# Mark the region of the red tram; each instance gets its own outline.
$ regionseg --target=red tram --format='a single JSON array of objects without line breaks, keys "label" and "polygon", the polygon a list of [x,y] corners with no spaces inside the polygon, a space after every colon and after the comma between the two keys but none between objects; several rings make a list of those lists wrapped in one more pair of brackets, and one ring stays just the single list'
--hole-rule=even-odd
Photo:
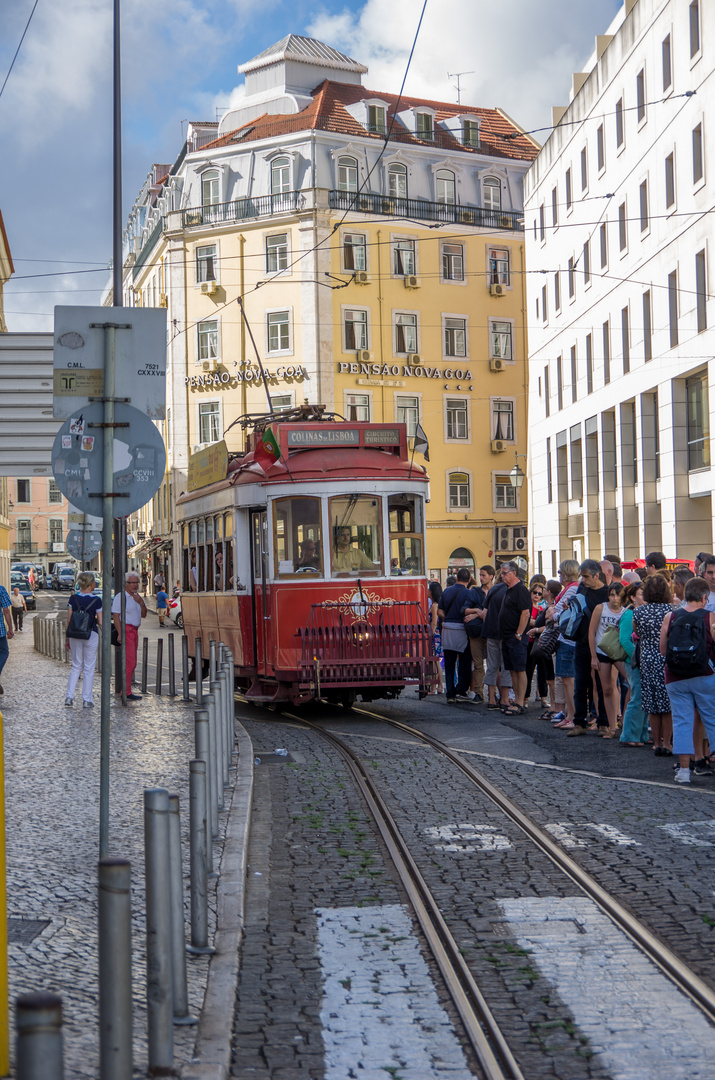
[{"label": "red tram", "polygon": [[[183,553],[182,613],[189,642],[200,636],[205,656],[211,639],[226,641],[234,656],[237,685],[254,701],[299,703],[318,698],[344,703],[398,695],[407,684],[416,684],[421,697],[437,685],[437,659],[428,620],[424,506],[428,488],[427,471],[409,461],[405,426],[315,419],[266,417],[255,422],[246,454],[230,461],[225,478],[181,496],[178,502]],[[273,447],[274,461],[264,450],[274,439]]]}]

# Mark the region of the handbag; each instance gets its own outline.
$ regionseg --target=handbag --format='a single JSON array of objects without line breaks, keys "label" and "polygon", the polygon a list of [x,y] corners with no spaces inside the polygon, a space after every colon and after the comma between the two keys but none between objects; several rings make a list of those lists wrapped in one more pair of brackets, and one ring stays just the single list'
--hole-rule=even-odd
[{"label": "handbag", "polygon": [[66,631],[66,637],[74,639],[84,640],[88,640],[93,629],[95,619],[91,603],[87,608],[73,609]]},{"label": "handbag", "polygon": [[611,626],[606,629],[598,644],[597,649],[614,661],[624,661],[628,659],[628,654],[621,644],[619,636],[619,631],[617,626]]},{"label": "handbag", "polygon": [[557,647],[560,634],[559,628],[554,625],[547,627],[534,643],[531,654],[535,660],[545,659],[554,655]]},{"label": "handbag", "polygon": [[120,641],[118,632],[113,623],[110,632],[110,638],[111,646],[116,647],[120,647]]}]

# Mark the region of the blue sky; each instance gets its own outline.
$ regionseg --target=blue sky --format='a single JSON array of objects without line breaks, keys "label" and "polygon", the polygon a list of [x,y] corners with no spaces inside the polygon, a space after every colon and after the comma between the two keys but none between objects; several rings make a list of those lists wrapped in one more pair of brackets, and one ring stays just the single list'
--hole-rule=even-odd
[{"label": "blue sky", "polygon": [[[112,0],[40,0],[0,102],[0,202],[15,264],[15,276],[6,289],[6,318],[10,331],[51,331],[54,304],[97,304],[111,253],[111,34]],[[124,205],[129,208],[153,162],[173,162],[182,145],[182,120],[211,119],[241,91],[237,66],[290,32],[318,37],[370,66],[363,83],[374,89],[398,92],[421,8],[420,0],[364,0],[347,4],[334,0],[171,0],[122,0]],[[549,125],[551,104],[566,104],[572,73],[582,67],[621,4],[617,0],[451,0],[429,0],[405,92],[454,102],[457,94],[446,72],[473,72],[462,78],[462,102],[502,107],[527,129]],[[5,0],[0,3],[0,81],[2,85],[35,0]]]}]

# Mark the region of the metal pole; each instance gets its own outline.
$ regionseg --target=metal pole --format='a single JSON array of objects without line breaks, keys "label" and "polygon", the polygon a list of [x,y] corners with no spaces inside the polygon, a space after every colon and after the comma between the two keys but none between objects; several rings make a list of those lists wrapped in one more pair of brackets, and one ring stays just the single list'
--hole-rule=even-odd
[{"label": "metal pole", "polygon": [[115,567],[114,580],[115,596],[120,596],[120,620],[121,646],[118,654],[119,666],[118,676],[119,682],[118,692],[122,695],[122,704],[126,705],[127,684],[126,669],[126,602],[125,579],[126,555],[126,518],[116,518],[114,524],[115,532],[114,555],[114,563]]},{"label": "metal pole", "polygon": [[203,676],[202,643],[200,636],[195,638],[195,671],[196,703],[200,707],[203,703],[203,686],[202,688]]},{"label": "metal pole", "polygon": [[131,912],[131,865],[128,860],[119,858],[106,858],[99,861],[99,978],[100,1080],[131,1080],[133,1074],[132,1047]]},{"label": "metal pole", "polygon": [[221,805],[222,793],[222,785],[219,780],[218,755],[215,720],[215,697],[212,692],[204,695],[204,704],[208,713],[209,725],[209,738],[211,781],[212,804],[210,808],[210,815],[212,830],[212,837],[215,839],[219,838],[218,812]]},{"label": "metal pole", "polygon": [[167,789],[156,788],[144,790],[146,913],[148,1056],[149,1073],[166,1074],[173,1064],[172,986],[169,850],[169,798]]},{"label": "metal pole", "polygon": [[231,756],[230,769],[236,768],[231,763],[237,752],[235,748],[235,667],[233,655],[229,649],[228,653],[229,661],[229,692],[230,708],[229,731],[229,742],[231,751],[230,758]]},{"label": "metal pole", "polygon": [[188,669],[188,639],[186,635],[182,635],[181,643],[182,653],[182,700],[186,701],[190,700],[189,690]]},{"label": "metal pole", "polygon": [[195,751],[196,759],[203,761],[206,768],[205,793],[206,799],[206,840],[205,845],[207,874],[213,877],[213,849],[212,806],[216,803],[213,793],[210,742],[210,731],[208,709],[195,710]]},{"label": "metal pole", "polygon": [[[114,511],[113,486],[114,479],[113,456],[114,428],[107,425],[114,424],[114,393],[115,327],[108,325],[105,330],[105,347],[103,393],[103,473],[102,606],[104,612],[111,613],[112,601],[111,567],[112,563],[112,535]],[[112,689],[111,682],[111,632],[112,618],[103,618],[102,635],[101,709],[100,719],[100,858],[108,856],[110,745],[110,705]],[[115,37],[119,34],[115,21]],[[115,95],[117,73],[115,71]],[[115,67],[117,59],[115,51]]]},{"label": "metal pole", "polygon": [[228,679],[227,672],[223,669],[218,672],[218,680],[221,687],[222,714],[221,719],[222,745],[222,755],[223,771],[222,778],[225,789],[229,787],[230,745],[228,731],[228,711],[229,707],[228,692]]},{"label": "metal pole", "polygon": [[208,945],[207,844],[207,771],[205,760],[196,759],[189,762],[190,772],[190,884],[191,906],[191,943],[186,950],[193,954],[215,953],[215,949]]},{"label": "metal pole", "polygon": [[63,1080],[62,998],[54,994],[40,992],[23,994],[16,999],[15,1019],[17,1036],[16,1045],[16,1070],[17,1080]]},{"label": "metal pole", "polygon": [[215,640],[211,640],[209,644],[209,681],[215,681],[216,677],[217,663],[217,644]]},{"label": "metal pole", "polygon": [[147,692],[148,668],[148,652],[149,642],[147,637],[142,638],[142,663],[141,686],[141,692],[144,696]]},{"label": "metal pole", "polygon": [[173,1017],[173,1023],[179,1025],[192,1025],[198,1023],[197,1018],[189,1014],[185,944],[180,812],[179,795],[169,795],[169,842],[171,942]]},{"label": "metal pole", "polygon": [[162,696],[162,690],[163,646],[163,638],[159,638],[157,642],[156,678],[155,690],[156,696]]},{"label": "metal pole", "polygon": [[169,697],[176,697],[175,661],[174,634],[169,632],[168,637],[168,667],[169,689]]},{"label": "metal pole", "polygon": [[216,798],[217,807],[220,811],[224,809],[222,756],[222,743],[220,727],[220,684],[215,682],[210,684],[210,693],[204,697],[208,705],[211,734]]}]

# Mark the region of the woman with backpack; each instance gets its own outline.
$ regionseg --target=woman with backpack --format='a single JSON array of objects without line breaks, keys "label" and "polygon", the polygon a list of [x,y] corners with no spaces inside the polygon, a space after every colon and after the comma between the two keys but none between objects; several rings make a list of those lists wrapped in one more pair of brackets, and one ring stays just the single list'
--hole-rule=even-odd
[{"label": "woman with backpack", "polygon": [[82,695],[84,709],[93,709],[93,680],[102,618],[101,614],[102,598],[92,595],[96,585],[94,575],[90,572],[79,573],[77,581],[79,592],[72,594],[69,598],[66,627],[66,648],[71,652],[71,667],[66,692],[65,706],[72,707],[75,690],[81,673],[83,674]]},{"label": "woman with backpack", "polygon": [[709,583],[701,578],[693,578],[685,585],[684,602],[678,610],[667,615],[663,622],[660,637],[660,651],[665,661],[665,681],[672,706],[673,724],[673,751],[679,758],[679,767],[674,777],[676,783],[691,783],[690,759],[694,754],[693,734],[695,711],[697,709],[707,732],[711,746],[715,744],[715,672],[713,668],[713,642],[715,635],[715,614],[704,609],[710,594]]},{"label": "woman with backpack", "polygon": [[672,613],[671,588],[668,580],[658,572],[645,578],[643,585],[644,604],[634,610],[633,621],[634,632],[637,637],[643,708],[648,713],[653,739],[655,756],[671,756],[672,734],[671,704],[664,678],[664,657],[660,649],[660,637],[664,620]]},{"label": "woman with backpack", "polygon": [[599,728],[599,735],[604,738],[614,738],[618,737],[615,672],[625,675],[625,669],[621,660],[616,661],[599,646],[608,628],[617,629],[623,614],[620,598],[624,586],[618,581],[608,586],[608,603],[596,605],[591,616],[588,636],[593,670],[600,678],[608,726]]},{"label": "woman with backpack", "polygon": [[[564,708],[550,716],[544,714],[545,718],[550,719],[556,728],[573,729],[574,705],[574,671],[575,642],[568,641],[560,635],[554,661],[555,677],[555,693],[557,700],[562,700],[559,694],[559,688],[563,693]],[[558,625],[560,616],[567,606],[569,600],[578,590],[579,565],[576,560],[563,560],[559,566],[558,574],[562,588],[556,599],[550,618],[547,612],[546,623],[554,622]]]}]

